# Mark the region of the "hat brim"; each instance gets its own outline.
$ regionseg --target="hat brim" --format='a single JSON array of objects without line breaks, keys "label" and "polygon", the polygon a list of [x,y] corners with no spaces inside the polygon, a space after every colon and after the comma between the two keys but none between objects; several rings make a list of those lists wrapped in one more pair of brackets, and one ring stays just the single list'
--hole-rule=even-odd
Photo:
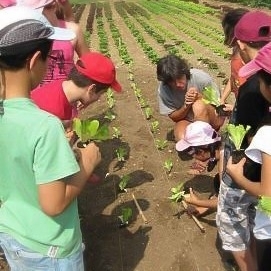
[{"label": "hat brim", "polygon": [[183,139],[179,140],[176,144],[175,147],[177,151],[183,151],[187,149],[192,146],[192,145],[188,143],[188,142]]},{"label": "hat brim", "polygon": [[56,27],[52,27],[54,31],[54,32],[50,37],[49,35],[48,39],[57,40],[62,40],[60,41],[68,40],[66,41],[74,39],[76,36],[74,32],[72,30],[63,28]]},{"label": "hat brim", "polygon": [[252,60],[239,69],[238,75],[241,77],[249,77],[254,74],[255,74],[260,70],[263,68],[261,67],[260,66],[256,64],[255,60]]},{"label": "hat brim", "polygon": [[115,80],[110,86],[112,87],[110,88],[112,88],[117,92],[121,92],[122,90],[122,88],[120,84]]}]

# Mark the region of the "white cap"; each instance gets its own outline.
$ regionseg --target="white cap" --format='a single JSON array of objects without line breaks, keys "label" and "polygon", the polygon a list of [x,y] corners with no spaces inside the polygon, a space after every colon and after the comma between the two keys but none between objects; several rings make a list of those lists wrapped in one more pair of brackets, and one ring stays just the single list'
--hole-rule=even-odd
[{"label": "white cap", "polygon": [[[0,47],[10,46],[12,43],[15,44],[23,43],[27,41],[44,39],[61,40],[71,40],[75,38],[75,33],[68,29],[56,27],[53,27],[45,17],[39,12],[33,9],[27,7],[17,6],[13,6],[0,10],[0,30],[2,34],[0,36]],[[30,27],[31,23],[31,19],[34,25],[36,22],[36,27]],[[21,26],[28,21],[28,27]],[[9,26],[11,26],[5,31],[4,29]],[[13,24],[13,28],[11,25]]]},{"label": "white cap", "polygon": [[178,151],[182,151],[190,147],[198,146],[202,146],[214,143],[221,140],[221,138],[219,135],[212,127],[209,123],[201,121],[195,121],[187,126],[183,139],[179,140],[176,144],[176,150]]}]

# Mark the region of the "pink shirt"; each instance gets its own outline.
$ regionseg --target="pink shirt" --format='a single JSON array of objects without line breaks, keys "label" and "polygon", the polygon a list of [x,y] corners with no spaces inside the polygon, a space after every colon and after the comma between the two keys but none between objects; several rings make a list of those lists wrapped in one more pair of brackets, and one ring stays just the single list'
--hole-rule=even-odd
[{"label": "pink shirt", "polygon": [[[41,85],[47,84],[48,83],[54,80],[65,79],[66,79],[68,75],[74,64],[74,49],[73,44],[69,41],[60,41],[54,40],[53,43],[52,50],[50,54],[51,57],[48,60],[48,66],[46,74],[43,79],[41,83]],[[62,28],[66,28],[66,26],[65,21],[59,20],[59,24],[58,26]]]},{"label": "pink shirt", "polygon": [[35,103],[37,105],[43,110],[48,112],[58,117],[59,119],[64,120],[71,120],[73,117],[73,107],[69,102],[63,90],[62,86],[63,80],[57,80],[52,82],[51,82],[40,87],[31,92],[31,98]]}]

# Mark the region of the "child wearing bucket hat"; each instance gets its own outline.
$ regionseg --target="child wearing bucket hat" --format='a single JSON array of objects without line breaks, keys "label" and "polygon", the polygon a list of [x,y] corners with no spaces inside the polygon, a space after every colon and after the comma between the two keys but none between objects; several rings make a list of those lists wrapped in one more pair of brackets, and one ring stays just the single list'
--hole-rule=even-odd
[{"label": "child wearing bucket hat", "polygon": [[97,52],[91,52],[83,55],[77,62],[75,66],[71,71],[67,79],[68,80],[56,80],[37,88],[31,93],[31,97],[38,106],[42,109],[53,114],[62,120],[71,120],[73,117],[74,108],[80,103],[81,107],[85,108],[90,104],[98,100],[103,93],[110,87],[117,92],[121,92],[121,87],[116,78],[116,71],[113,62],[107,57]]},{"label": "child wearing bucket hat", "polygon": [[[243,174],[243,168],[245,161],[245,159],[234,165],[230,159],[227,165],[227,171],[234,181],[249,193],[253,195],[259,199],[256,210],[255,225],[253,229],[254,236],[261,241],[261,246],[265,246],[270,252],[271,230],[271,182],[270,178],[271,158],[271,146],[270,142],[271,128],[271,117],[268,116],[256,133],[247,149],[245,151],[247,157],[256,162],[262,164],[262,171],[260,181],[255,183],[248,179]],[[242,67],[239,72],[241,76],[251,76],[254,74],[258,74],[260,83],[260,89],[262,94],[269,103],[271,103],[271,43],[269,43],[261,49],[259,51],[255,58]],[[263,271],[270,270],[270,255],[259,263],[259,270]]]},{"label": "child wearing bucket hat", "polygon": [[[207,171],[213,170],[218,161],[220,157],[220,153],[221,139],[220,135],[213,129],[211,125],[206,122],[200,121],[195,121],[187,126],[184,136],[181,140],[176,143],[176,147],[177,151],[183,151],[189,149],[193,153],[193,157],[199,161],[207,164]],[[189,195],[185,197],[185,201],[191,205],[188,210],[190,214],[191,213],[197,215],[201,215],[205,213],[211,209],[215,209],[217,205],[217,198],[219,191],[220,180],[219,173],[217,173],[214,178],[214,191],[208,199],[202,199],[197,196],[194,192],[192,188],[190,188]]]},{"label": "child wearing bucket hat", "polygon": [[30,98],[30,91],[40,82],[46,69],[47,59],[54,39],[67,40],[74,38],[74,34],[68,30],[52,27],[42,14],[34,10],[23,7],[8,7],[0,11],[0,66],[1,70],[0,115],[0,200],[0,245],[3,249],[11,270],[21,270],[34,271],[39,270],[84,271],[82,245],[82,239],[76,198],[81,191],[95,167],[100,162],[100,153],[98,147],[93,143],[78,151],[80,159],[76,161],[74,154],[66,139],[62,125],[58,118],[38,108]]}]

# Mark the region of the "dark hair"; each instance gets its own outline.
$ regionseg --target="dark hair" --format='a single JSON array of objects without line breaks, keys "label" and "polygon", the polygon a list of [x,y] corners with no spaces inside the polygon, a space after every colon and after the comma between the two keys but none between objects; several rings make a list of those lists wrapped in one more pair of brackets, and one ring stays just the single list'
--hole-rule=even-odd
[{"label": "dark hair", "polygon": [[209,172],[213,170],[216,165],[218,160],[216,158],[216,150],[218,150],[219,149],[221,145],[221,141],[218,141],[207,145],[197,146],[193,148],[197,149],[201,149],[205,151],[209,151],[210,153],[210,158],[207,164],[207,171]]},{"label": "dark hair", "polygon": [[226,13],[222,20],[222,25],[224,33],[225,38],[224,39],[224,44],[229,46],[233,46],[232,41],[234,37],[234,28],[244,14],[246,14],[249,10],[242,8],[238,8],[236,9],[231,10],[227,13]]},{"label": "dark hair", "polygon": [[6,55],[0,56],[0,68],[2,68],[6,70],[18,70],[24,67],[26,63],[26,62],[35,52],[40,51],[42,60],[46,60],[51,49],[53,41],[48,39],[44,39],[42,40],[36,41],[32,41],[26,44],[24,44],[23,43],[21,52],[17,53],[18,54],[13,53],[10,55]]},{"label": "dark hair", "polygon": [[163,82],[163,83],[167,84],[178,79],[184,75],[186,75],[186,78],[189,80],[191,76],[190,71],[190,69],[186,60],[182,59],[175,55],[167,55],[159,60],[157,64],[157,78],[158,80]]},{"label": "dark hair", "polygon": [[98,92],[108,88],[111,87],[109,86],[111,85],[98,82],[87,77],[81,73],[75,68],[77,67],[73,67],[70,72],[67,78],[67,80],[72,80],[75,85],[81,88],[89,86],[93,84],[95,84],[95,92],[98,93]]}]

